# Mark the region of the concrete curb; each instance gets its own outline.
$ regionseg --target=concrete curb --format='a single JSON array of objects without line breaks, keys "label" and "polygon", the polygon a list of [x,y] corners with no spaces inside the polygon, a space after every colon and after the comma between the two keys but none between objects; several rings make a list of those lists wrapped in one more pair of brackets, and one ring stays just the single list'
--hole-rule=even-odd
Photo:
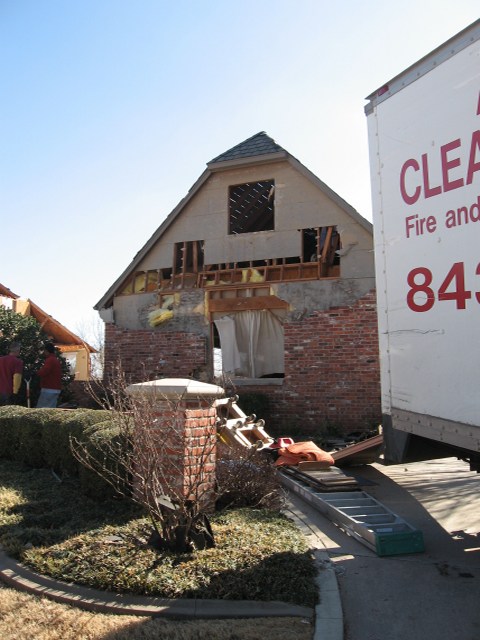
[{"label": "concrete curb", "polygon": [[0,550],[0,580],[12,587],[39,596],[44,596],[61,603],[96,612],[125,615],[148,616],[154,617],[161,616],[177,619],[208,619],[274,617],[301,617],[312,619],[315,611],[311,608],[280,602],[239,601],[188,599],[165,599],[131,595],[115,594],[61,582],[35,573],[7,556]]},{"label": "concrete curb", "polygon": [[314,554],[318,572],[316,581],[319,594],[319,603],[315,608],[315,625],[314,640],[344,640],[344,623],[342,606],[335,569],[327,551],[325,551],[324,536],[322,532],[316,525],[313,518],[308,516],[314,510],[291,490],[288,495],[288,508],[284,511],[288,517],[292,518],[302,532],[309,541]]},{"label": "concrete curb", "polygon": [[343,640],[343,614],[339,590],[335,571],[327,552],[316,551],[317,564],[319,567],[319,574],[317,578],[317,582],[320,595],[320,602],[316,607],[315,611],[316,623],[315,627],[314,640],[325,640],[326,637],[330,640]]},{"label": "concrete curb", "polygon": [[323,543],[323,534],[309,517],[309,506],[297,496],[290,492],[286,515],[292,518],[310,543],[313,551],[318,572],[316,580],[320,602],[314,609],[282,602],[239,601],[188,599],[165,599],[150,597],[109,593],[59,581],[37,574],[9,557],[0,549],[0,580],[11,587],[28,592],[34,595],[47,597],[55,601],[95,612],[122,615],[130,615],[156,617],[161,616],[173,619],[212,619],[278,617],[300,617],[314,620],[315,626],[313,640],[343,640],[343,613],[335,570]]}]

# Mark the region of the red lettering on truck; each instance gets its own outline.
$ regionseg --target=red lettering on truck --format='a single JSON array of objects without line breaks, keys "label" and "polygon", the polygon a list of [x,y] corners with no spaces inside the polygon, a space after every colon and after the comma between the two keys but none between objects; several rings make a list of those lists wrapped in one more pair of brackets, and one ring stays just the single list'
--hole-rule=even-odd
[{"label": "red lettering on truck", "polygon": [[462,143],[460,137],[441,146],[440,151],[440,164],[442,180],[442,184],[432,186],[430,180],[430,168],[433,164],[433,158],[424,152],[421,157],[421,164],[414,158],[408,159],[403,165],[400,172],[400,191],[403,201],[408,205],[413,205],[419,200],[422,194],[424,198],[433,197],[445,192],[460,188],[473,182],[475,173],[480,171],[480,129],[472,133],[469,152],[468,163],[466,170],[465,179],[459,175],[458,170],[462,170],[462,160],[460,153],[454,154],[455,150],[460,150]]}]

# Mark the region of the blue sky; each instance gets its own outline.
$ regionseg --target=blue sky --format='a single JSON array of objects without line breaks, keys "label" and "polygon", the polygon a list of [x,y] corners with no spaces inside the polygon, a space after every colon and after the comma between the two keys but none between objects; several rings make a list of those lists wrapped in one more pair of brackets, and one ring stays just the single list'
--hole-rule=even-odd
[{"label": "blue sky", "polygon": [[49,314],[84,337],[96,315],[92,308],[201,174],[209,160],[256,133],[265,131],[369,220],[371,213],[365,96],[478,18],[478,0],[331,1],[317,0],[174,0],[0,0],[0,282],[22,297],[29,297]]}]

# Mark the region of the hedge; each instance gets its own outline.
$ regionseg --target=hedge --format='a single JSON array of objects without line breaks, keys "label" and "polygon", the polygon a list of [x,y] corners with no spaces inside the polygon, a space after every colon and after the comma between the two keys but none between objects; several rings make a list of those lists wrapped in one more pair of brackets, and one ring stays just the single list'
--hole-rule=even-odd
[{"label": "hedge", "polygon": [[111,418],[110,412],[103,410],[79,409],[70,410],[54,409],[30,409],[20,406],[0,406],[0,457],[21,462],[33,468],[50,468],[61,478],[66,476],[79,478],[82,490],[94,497],[106,498],[111,496],[113,491],[106,481],[93,472],[85,468],[73,455],[70,445],[70,438],[77,439],[86,445],[92,453],[98,450],[96,444],[99,440],[117,438],[119,434]]}]

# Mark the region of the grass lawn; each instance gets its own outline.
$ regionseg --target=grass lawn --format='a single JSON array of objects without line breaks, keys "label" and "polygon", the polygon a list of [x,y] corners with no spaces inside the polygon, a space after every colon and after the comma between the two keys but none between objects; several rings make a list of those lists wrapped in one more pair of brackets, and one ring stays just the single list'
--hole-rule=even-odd
[{"label": "grass lawn", "polygon": [[275,511],[247,509],[232,510],[216,513],[210,518],[217,546],[185,555],[154,551],[147,543],[151,528],[148,520],[135,505],[121,500],[97,501],[82,495],[75,479],[59,480],[50,470],[32,469],[10,461],[0,460],[0,543],[7,553],[39,573],[58,579],[118,593],[132,593],[172,598],[248,599],[270,601],[284,601],[310,607],[315,605],[316,594],[314,565],[305,540],[293,523]]},{"label": "grass lawn", "polygon": [[85,611],[4,587],[0,584],[0,639],[5,640],[156,640],[160,639],[165,640],[264,640],[270,638],[277,640],[312,640],[313,628],[311,621],[300,618],[270,618],[176,621],[163,618],[155,618],[121,615],[110,615]]}]

